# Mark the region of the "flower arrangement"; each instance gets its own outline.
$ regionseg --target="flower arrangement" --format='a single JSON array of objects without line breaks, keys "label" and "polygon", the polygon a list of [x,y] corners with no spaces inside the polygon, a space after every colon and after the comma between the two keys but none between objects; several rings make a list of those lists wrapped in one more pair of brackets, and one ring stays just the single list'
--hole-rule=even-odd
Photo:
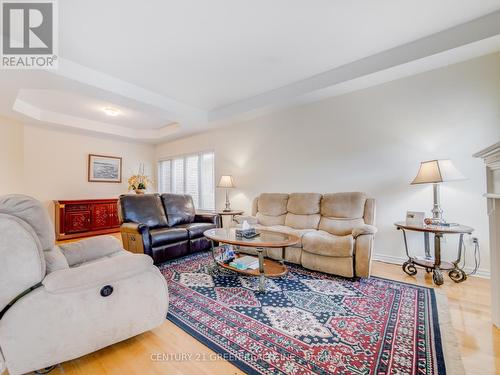
[{"label": "flower arrangement", "polygon": [[149,178],[149,177],[145,175],[144,170],[144,164],[140,164],[138,174],[134,175],[131,176],[128,180],[129,187],[129,191],[133,190],[138,194],[144,194],[145,191],[152,182]]}]

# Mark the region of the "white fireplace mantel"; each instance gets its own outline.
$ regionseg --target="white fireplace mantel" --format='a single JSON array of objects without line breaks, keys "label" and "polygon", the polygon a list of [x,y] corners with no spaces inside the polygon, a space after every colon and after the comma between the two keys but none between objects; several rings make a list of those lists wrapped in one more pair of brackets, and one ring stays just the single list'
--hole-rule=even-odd
[{"label": "white fireplace mantel", "polygon": [[486,167],[487,191],[484,195],[488,200],[488,210],[490,238],[491,278],[492,314],[492,320],[494,325],[500,328],[500,142],[499,142],[473,155],[484,160]]}]

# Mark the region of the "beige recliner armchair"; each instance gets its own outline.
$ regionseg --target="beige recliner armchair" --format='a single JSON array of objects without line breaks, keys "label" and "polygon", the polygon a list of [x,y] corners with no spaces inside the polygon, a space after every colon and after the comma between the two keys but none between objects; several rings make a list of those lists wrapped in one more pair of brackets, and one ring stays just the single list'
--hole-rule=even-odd
[{"label": "beige recliner armchair", "polygon": [[168,308],[168,293],[166,281],[147,255],[133,254],[123,250],[119,241],[110,236],[93,238],[55,247],[54,231],[47,212],[39,202],[29,197],[18,195],[0,196],[0,374],[6,367],[11,375],[24,373],[43,368],[76,358],[156,327],[165,321]]}]

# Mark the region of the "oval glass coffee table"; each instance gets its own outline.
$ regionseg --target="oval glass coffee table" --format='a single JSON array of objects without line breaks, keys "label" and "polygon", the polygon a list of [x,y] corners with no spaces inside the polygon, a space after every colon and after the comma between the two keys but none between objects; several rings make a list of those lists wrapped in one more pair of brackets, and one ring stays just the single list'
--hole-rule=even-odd
[{"label": "oval glass coffee table", "polygon": [[[284,262],[285,253],[285,248],[299,242],[300,238],[294,235],[280,232],[264,230],[256,230],[259,236],[252,238],[236,237],[235,228],[218,228],[208,230],[204,232],[204,236],[212,241],[212,253],[214,261],[214,266],[217,270],[221,268],[245,275],[259,277],[259,292],[266,292],[266,277],[280,277],[284,275],[288,272],[287,268]],[[259,268],[254,270],[240,270],[230,266],[217,259],[215,243],[216,242],[238,246],[255,248],[258,254]],[[263,252],[265,248],[282,248],[282,261],[276,261],[266,258],[264,260]]]}]

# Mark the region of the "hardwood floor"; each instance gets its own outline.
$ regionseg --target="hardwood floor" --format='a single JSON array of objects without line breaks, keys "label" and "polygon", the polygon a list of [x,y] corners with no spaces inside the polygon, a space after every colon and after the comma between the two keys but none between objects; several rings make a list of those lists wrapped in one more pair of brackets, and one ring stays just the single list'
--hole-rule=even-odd
[{"label": "hardwood floor", "polygon": [[[96,374],[122,375],[127,374],[167,374],[171,375],[182,374],[242,374],[242,372],[225,360],[218,359],[216,354],[170,322],[166,320],[163,325],[151,331],[86,356],[59,365],[51,374],[81,375]],[[483,375],[500,373],[500,330],[491,326],[490,305],[490,284],[489,280],[474,277],[470,277],[465,283],[457,284],[448,279],[439,289],[448,295],[450,313],[460,347],[463,362],[467,374],[479,374]],[[420,269],[417,276],[411,277],[403,273],[400,266],[378,262],[374,262],[372,273],[376,276],[425,286],[434,287],[430,276]]]}]

